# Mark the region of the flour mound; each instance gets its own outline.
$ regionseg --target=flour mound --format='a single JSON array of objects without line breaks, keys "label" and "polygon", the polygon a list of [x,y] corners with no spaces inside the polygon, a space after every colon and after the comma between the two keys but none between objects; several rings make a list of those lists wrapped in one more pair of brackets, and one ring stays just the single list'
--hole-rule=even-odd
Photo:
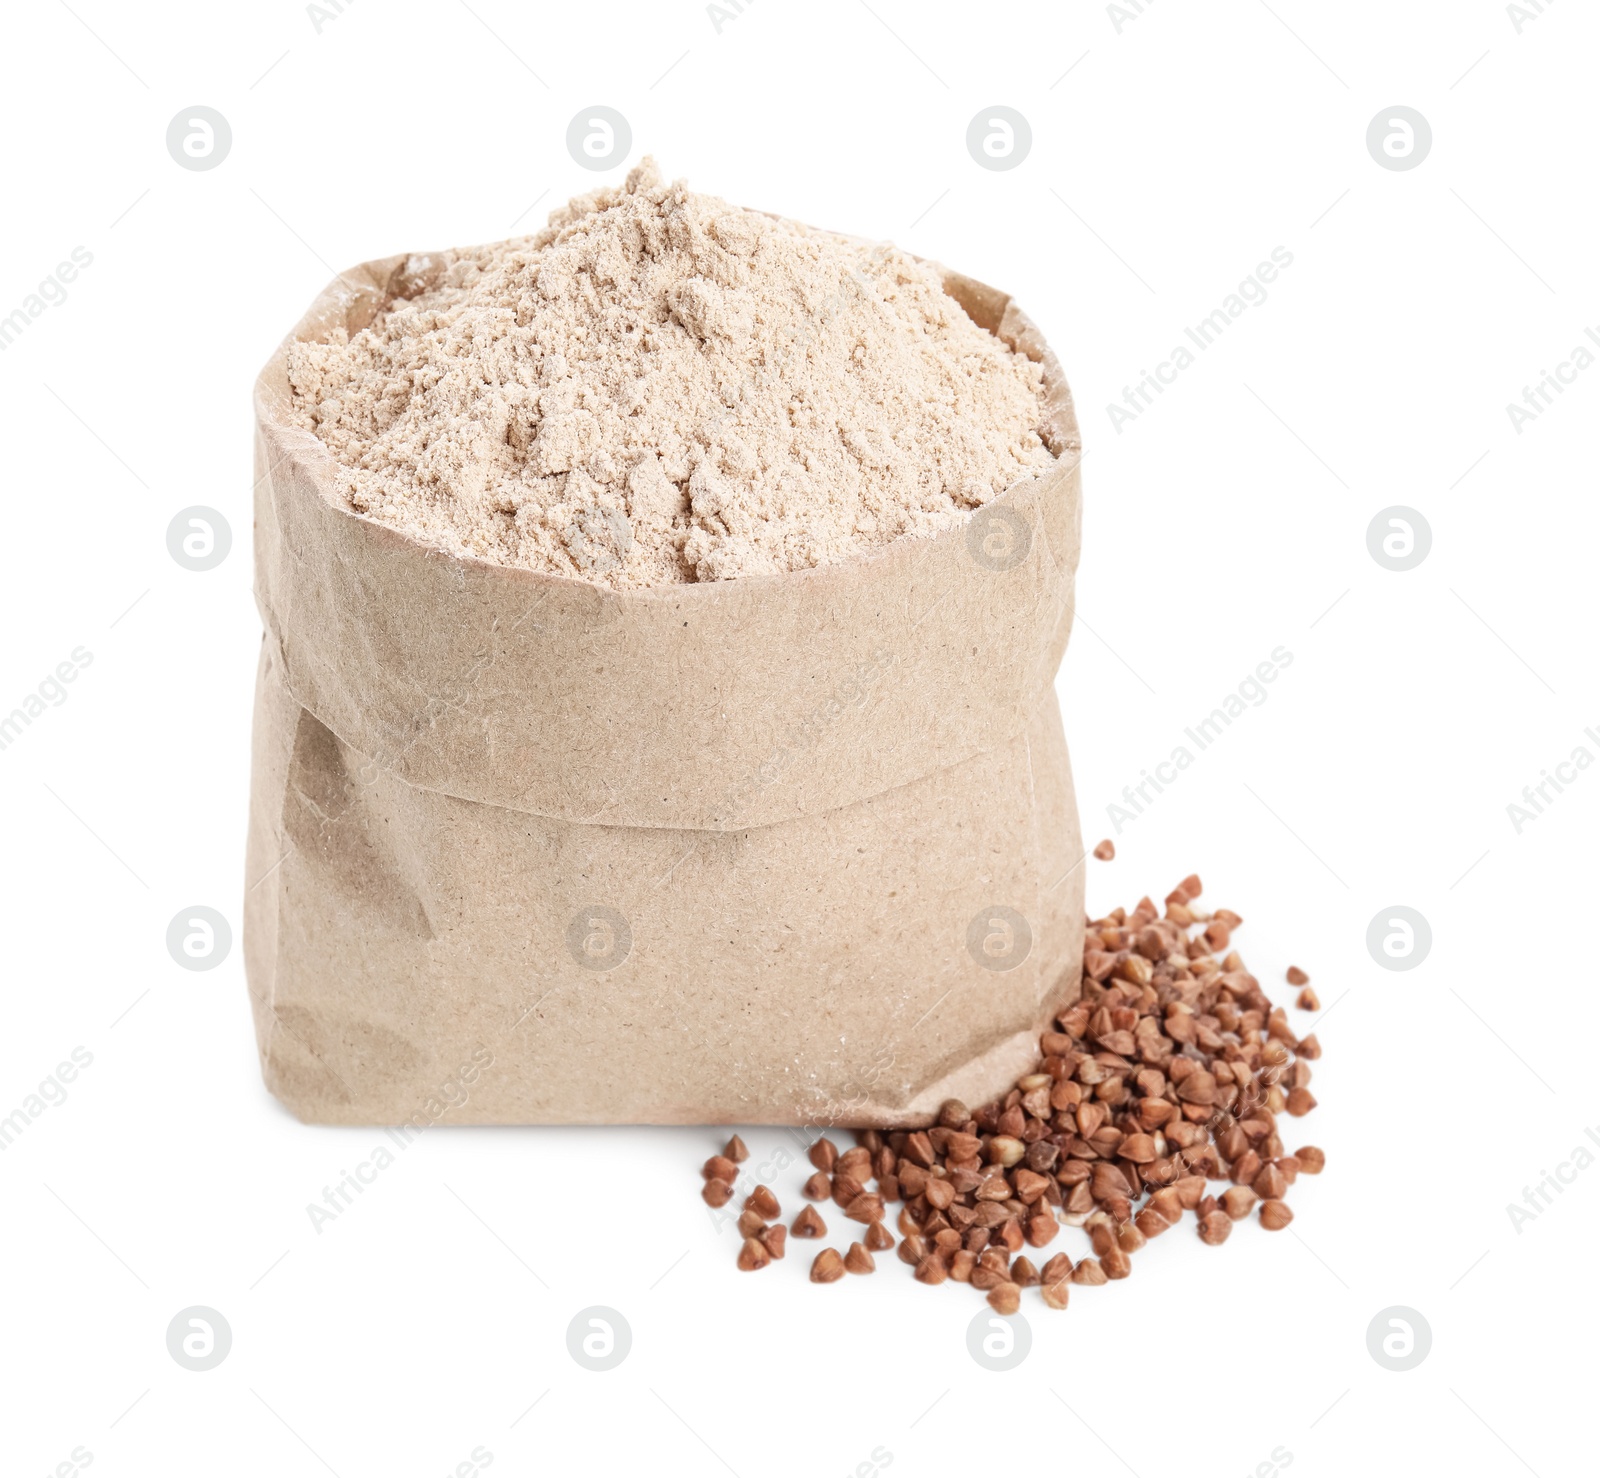
[{"label": "flour mound", "polygon": [[326,444],[350,508],[447,552],[627,588],[788,572],[854,557],[899,537],[934,535],[1053,460],[1038,434],[1045,402],[1040,368],[973,323],[930,268],[888,244],[867,244],[739,208],[663,181],[647,157],[622,185],[571,200],[539,234],[484,247],[409,258],[394,275],[387,304],[368,329],[289,349],[292,418]]}]

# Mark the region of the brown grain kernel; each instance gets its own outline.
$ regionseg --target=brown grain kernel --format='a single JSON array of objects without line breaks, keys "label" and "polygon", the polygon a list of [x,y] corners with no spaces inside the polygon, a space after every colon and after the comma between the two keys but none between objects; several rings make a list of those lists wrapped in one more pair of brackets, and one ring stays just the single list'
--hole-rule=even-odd
[{"label": "brown grain kernel", "polygon": [[1147,1240],[1170,1228],[1173,1222],[1152,1203],[1144,1207],[1136,1214],[1134,1224]]},{"label": "brown grain kernel", "polygon": [[723,1152],[725,1158],[737,1164],[748,1160],[749,1152],[744,1142],[736,1133],[729,1140]]},{"label": "brown grain kernel", "polygon": [[1052,1182],[1047,1176],[1041,1175],[1024,1167],[1017,1167],[1011,1178],[1018,1199],[1024,1203],[1030,1205],[1040,1200],[1045,1194]]},{"label": "brown grain kernel", "polygon": [[1205,1136],[1205,1131],[1200,1129],[1185,1118],[1180,1117],[1170,1121],[1162,1130],[1170,1146],[1180,1149],[1186,1149],[1199,1143]]},{"label": "brown grain kernel", "polygon": [[1293,1212],[1286,1202],[1277,1199],[1263,1201],[1259,1214],[1261,1225],[1269,1230],[1280,1230],[1288,1226],[1293,1219]]},{"label": "brown grain kernel", "polygon": [[951,1280],[959,1282],[970,1282],[977,1263],[977,1253],[963,1248],[951,1255],[948,1271]]},{"label": "brown grain kernel", "polygon": [[1060,1224],[1055,1216],[1046,1212],[1041,1212],[1027,1218],[1025,1237],[1027,1244],[1035,1248],[1041,1248],[1049,1244],[1059,1233]]},{"label": "brown grain kernel", "polygon": [[1072,1259],[1066,1253],[1057,1253],[1047,1260],[1040,1271],[1040,1279],[1043,1284],[1049,1284],[1071,1275]]},{"label": "brown grain kernel", "polygon": [[1154,1140],[1148,1135],[1143,1133],[1136,1133],[1125,1136],[1116,1152],[1124,1159],[1139,1164],[1149,1163],[1157,1158]]},{"label": "brown grain kernel", "polygon": [[824,1248],[816,1256],[810,1270],[810,1281],[817,1283],[834,1283],[844,1276],[845,1268],[838,1252],[831,1248]]},{"label": "brown grain kernel", "polygon": [[[1048,1119],[1051,1112],[1050,1103],[1050,1086],[1037,1086],[1025,1092],[1022,1101],[1022,1106],[1028,1115],[1040,1120]],[[1046,1078],[1046,1084],[1051,1083],[1050,1079]]]},{"label": "brown grain kernel", "polygon": [[1249,1147],[1249,1137],[1241,1125],[1233,1124],[1216,1137],[1217,1148],[1224,1157],[1230,1160],[1236,1159],[1245,1153]]},{"label": "brown grain kernel", "polygon": [[925,1168],[933,1166],[935,1155],[928,1132],[918,1130],[909,1135],[901,1157],[914,1164]]},{"label": "brown grain kernel", "polygon": [[1240,1127],[1244,1132],[1250,1144],[1258,1145],[1272,1132],[1273,1124],[1272,1118],[1264,1115],[1253,1115],[1241,1121]]},{"label": "brown grain kernel", "polygon": [[1181,1220],[1183,1208],[1181,1196],[1175,1185],[1161,1187],[1152,1193],[1148,1205],[1149,1209],[1153,1209],[1170,1224]]},{"label": "brown grain kernel", "polygon": [[774,1261],[784,1258],[786,1252],[787,1230],[780,1222],[764,1229],[759,1238]]},{"label": "brown grain kernel", "polygon": [[1309,1011],[1320,1011],[1320,1001],[1315,991],[1308,986],[1300,991],[1296,1000],[1296,1004],[1299,1009]]},{"label": "brown grain kernel", "polygon": [[1207,1213],[1200,1218],[1198,1233],[1201,1241],[1208,1245],[1217,1246],[1226,1241],[1231,1232],[1233,1223],[1224,1210],[1218,1209]]},{"label": "brown grain kernel", "polygon": [[1320,1043],[1315,1034],[1310,1034],[1302,1038],[1296,1051],[1301,1058],[1313,1061],[1319,1059],[1321,1055]]},{"label": "brown grain kernel", "polygon": [[1010,1168],[1020,1163],[1026,1151],[1026,1146],[1020,1139],[1005,1135],[997,1135],[990,1140],[988,1147],[988,1157],[992,1163]]},{"label": "brown grain kernel", "polygon": [[1020,1306],[1021,1289],[1013,1282],[1002,1282],[988,1292],[987,1299],[990,1306],[999,1314],[1008,1315],[1016,1313]]},{"label": "brown grain kernel", "polygon": [[[1074,1187],[1065,1202],[1066,1215],[1081,1218],[1086,1216],[1094,1209],[1094,1201],[1089,1182],[1083,1182]],[[1077,1224],[1082,1224],[1080,1220]]]},{"label": "brown grain kernel", "polygon": [[1308,1174],[1320,1174],[1325,1166],[1325,1154],[1320,1148],[1308,1145],[1297,1149],[1294,1154],[1301,1171]]},{"label": "brown grain kernel", "polygon": [[701,1193],[704,1201],[712,1207],[720,1207],[726,1205],[733,1195],[733,1188],[728,1182],[718,1179],[710,1179],[705,1182]]},{"label": "brown grain kernel", "polygon": [[1065,1079],[1057,1082],[1051,1092],[1051,1107],[1059,1113],[1070,1111],[1081,1102],[1083,1097],[1081,1084]]},{"label": "brown grain kernel", "polygon": [[932,1237],[932,1245],[934,1249],[942,1254],[951,1255],[962,1247],[964,1240],[963,1233],[952,1228],[943,1228]]},{"label": "brown grain kernel", "polygon": [[1164,959],[1168,952],[1168,942],[1161,930],[1152,925],[1140,930],[1134,946],[1142,956],[1154,964]]},{"label": "brown grain kernel", "polygon": [[920,1235],[911,1235],[904,1238],[897,1249],[897,1255],[900,1260],[914,1267],[918,1266],[931,1252],[925,1240]]},{"label": "brown grain kernel", "polygon": [[1083,1286],[1102,1286],[1108,1281],[1106,1274],[1097,1259],[1089,1258],[1081,1261],[1075,1266],[1071,1275],[1071,1282]]},{"label": "brown grain kernel", "polygon": [[745,1271],[754,1271],[768,1266],[771,1260],[768,1250],[761,1242],[753,1237],[749,1237],[744,1240],[737,1259],[738,1269]]},{"label": "brown grain kernel", "polygon": [[1044,1176],[1053,1181],[1053,1173],[1060,1157],[1060,1146],[1052,1141],[1042,1139],[1029,1145],[1024,1163],[1026,1169]]},{"label": "brown grain kernel", "polygon": [[1051,1280],[1043,1281],[1041,1288],[1041,1297],[1046,1307],[1055,1310],[1065,1310],[1069,1305],[1070,1279],[1067,1275]]},{"label": "brown grain kernel", "polygon": [[781,1207],[771,1188],[765,1185],[758,1185],[747,1198],[743,1209],[757,1212],[767,1221],[775,1220],[781,1213]]},{"label": "brown grain kernel", "polygon": [[864,1186],[853,1177],[839,1172],[832,1178],[831,1197],[843,1209],[864,1192]]},{"label": "brown grain kernel", "polygon": [[901,1193],[908,1201],[922,1194],[929,1175],[928,1170],[903,1160],[898,1167],[897,1176]]},{"label": "brown grain kernel", "polygon": [[808,1160],[820,1172],[831,1173],[838,1156],[838,1150],[831,1140],[824,1137],[814,1142],[808,1150]]},{"label": "brown grain kernel", "polygon": [[1109,1280],[1118,1280],[1128,1277],[1131,1272],[1131,1261],[1128,1254],[1118,1245],[1114,1245],[1100,1256],[1101,1268]]},{"label": "brown grain kernel", "polygon": [[800,1213],[794,1222],[792,1228],[794,1236],[802,1238],[816,1238],[825,1234],[826,1225],[814,1206],[807,1206]]},{"label": "brown grain kernel", "polygon": [[991,1234],[996,1246],[1003,1246],[1011,1255],[1020,1252],[1025,1243],[1024,1231],[1015,1219],[1009,1219]]},{"label": "brown grain kernel", "polygon": [[1309,975],[1297,966],[1290,965],[1286,973],[1286,980],[1290,985],[1299,986],[1307,985],[1310,980]]},{"label": "brown grain kernel", "polygon": [[1011,1261],[1008,1280],[1024,1288],[1037,1285],[1040,1281],[1040,1275],[1032,1260],[1025,1256],[1020,1256]]},{"label": "brown grain kernel", "polygon": [[971,1285],[976,1289],[983,1292],[991,1290],[1002,1282],[1009,1281],[1005,1270],[998,1270],[990,1266],[986,1266],[980,1259],[978,1265],[972,1270],[970,1278]]},{"label": "brown grain kernel", "polygon": [[876,1265],[870,1251],[860,1242],[851,1244],[844,1257],[843,1266],[848,1273],[863,1275],[873,1273]]},{"label": "brown grain kernel", "polygon": [[1141,986],[1149,985],[1153,978],[1152,968],[1148,961],[1138,954],[1129,954],[1120,960],[1114,970],[1118,977],[1133,984]]},{"label": "brown grain kernel", "polygon": [[1147,1239],[1138,1226],[1136,1220],[1119,1224],[1116,1234],[1118,1245],[1122,1251],[1130,1255],[1142,1249],[1146,1244]]},{"label": "brown grain kernel", "polygon": [[1115,849],[1113,841],[1109,839],[1104,839],[1093,848],[1093,856],[1097,859],[1103,861],[1113,860],[1115,856]]},{"label": "brown grain kernel", "polygon": [[946,1267],[939,1257],[930,1254],[917,1265],[914,1274],[917,1281],[930,1285],[942,1284],[948,1276]]},{"label": "brown grain kernel", "polygon": [[929,1178],[924,1185],[923,1192],[928,1204],[938,1210],[947,1210],[956,1198],[956,1190],[949,1180],[943,1179]]},{"label": "brown grain kernel", "polygon": [[868,1226],[864,1239],[864,1244],[869,1251],[875,1252],[891,1250],[895,1245],[894,1235],[880,1222],[874,1222]]},{"label": "brown grain kernel", "polygon": [[960,1099],[946,1099],[939,1110],[938,1123],[945,1128],[959,1129],[970,1119],[969,1109]]},{"label": "brown grain kernel", "polygon": [[1122,1173],[1115,1165],[1105,1161],[1101,1161],[1095,1164],[1091,1180],[1091,1191],[1094,1198],[1102,1203],[1113,1197],[1127,1197],[1131,1188]]},{"label": "brown grain kernel", "polygon": [[702,1168],[702,1177],[708,1180],[717,1180],[732,1184],[737,1178],[738,1172],[737,1167],[731,1159],[722,1155],[714,1155],[707,1160]]},{"label": "brown grain kernel", "polygon": [[873,1177],[872,1154],[863,1147],[858,1146],[847,1151],[840,1155],[833,1171],[836,1177],[841,1173],[859,1182],[864,1183]]},{"label": "brown grain kernel", "polygon": [[1236,1184],[1250,1184],[1259,1173],[1262,1165],[1262,1157],[1252,1150],[1235,1160],[1230,1168],[1230,1177]]},{"label": "brown grain kernel", "polygon": [[1289,1114],[1296,1117],[1304,1116],[1316,1107],[1316,1099],[1306,1087],[1293,1088],[1287,1096],[1286,1105]]},{"label": "brown grain kernel", "polygon": [[1140,1125],[1147,1131],[1154,1131],[1167,1123],[1178,1111],[1176,1106],[1162,1098],[1147,1097],[1140,1100],[1137,1107]]},{"label": "brown grain kernel", "polygon": [[1288,1184],[1286,1176],[1275,1164],[1268,1164],[1263,1167],[1251,1184],[1255,1192],[1264,1201],[1283,1199]]},{"label": "brown grain kernel", "polygon": [[805,1182],[801,1192],[808,1201],[823,1201],[829,1199],[832,1193],[832,1183],[830,1178],[825,1172],[817,1171]]},{"label": "brown grain kernel", "polygon": [[1230,1220],[1237,1221],[1249,1215],[1257,1200],[1257,1193],[1251,1188],[1244,1186],[1233,1186],[1222,1195],[1221,1204],[1223,1210]]},{"label": "brown grain kernel", "polygon": [[863,1223],[880,1222],[884,1214],[884,1203],[878,1195],[870,1193],[862,1193],[853,1199],[845,1210],[846,1218]]},{"label": "brown grain kernel", "polygon": [[741,1236],[746,1238],[758,1236],[766,1227],[766,1220],[759,1212],[752,1210],[744,1210],[738,1219],[737,1228]]},{"label": "brown grain kernel", "polygon": [[1206,1193],[1206,1179],[1199,1175],[1189,1175],[1181,1178],[1173,1184],[1180,1203],[1186,1209],[1195,1210]]}]

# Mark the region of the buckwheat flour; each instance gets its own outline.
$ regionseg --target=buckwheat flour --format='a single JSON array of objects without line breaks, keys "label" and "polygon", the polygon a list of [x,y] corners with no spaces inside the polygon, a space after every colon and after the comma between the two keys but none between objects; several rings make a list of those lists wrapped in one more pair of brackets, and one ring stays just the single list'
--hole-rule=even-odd
[{"label": "buckwheat flour", "polygon": [[793,571],[854,556],[902,536],[938,533],[1053,459],[1038,434],[1043,402],[1040,367],[978,327],[942,289],[939,273],[888,244],[867,244],[747,210],[663,181],[647,157],[618,189],[597,190],[554,212],[545,231],[501,244],[408,259],[390,284],[391,301],[367,329],[288,349],[293,417],[328,447],[350,507],[437,549],[623,588]]}]

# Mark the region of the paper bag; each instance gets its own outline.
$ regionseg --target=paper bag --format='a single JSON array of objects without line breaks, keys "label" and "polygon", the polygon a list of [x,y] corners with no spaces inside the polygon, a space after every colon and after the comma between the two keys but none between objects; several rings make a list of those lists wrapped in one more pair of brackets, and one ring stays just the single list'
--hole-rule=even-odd
[{"label": "paper bag", "polygon": [[[1080,834],[1053,680],[1069,634],[1080,528],[1079,439],[1069,389],[1037,329],[1003,293],[948,272],[945,285],[977,322],[1045,366],[1051,467],[935,538],[904,538],[854,560],[778,576],[622,591],[442,553],[352,511],[336,491],[327,449],[290,421],[284,347],[256,383],[256,593],[265,629],[258,676],[244,946],[263,1074],[268,1087],[303,1120],[328,1123],[788,1123],[888,1127],[927,1123],[947,1096],[982,1103],[1035,1061],[1038,1031],[1078,993],[1084,916]],[[344,273],[313,305],[290,341],[371,323],[401,257]]]}]

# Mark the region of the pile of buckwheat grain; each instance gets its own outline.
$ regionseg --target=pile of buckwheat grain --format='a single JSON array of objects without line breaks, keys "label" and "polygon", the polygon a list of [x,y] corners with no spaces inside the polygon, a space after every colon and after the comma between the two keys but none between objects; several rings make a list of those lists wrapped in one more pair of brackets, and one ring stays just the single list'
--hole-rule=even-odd
[{"label": "pile of buckwheat grain", "polygon": [[[738,1267],[751,1272],[785,1256],[787,1238],[824,1236],[823,1202],[865,1230],[844,1254],[829,1246],[815,1256],[810,1280],[823,1283],[875,1269],[874,1254],[894,1249],[922,1283],[970,1282],[1000,1314],[1018,1310],[1022,1288],[1038,1284],[1046,1307],[1065,1309],[1070,1285],[1098,1285],[1130,1276],[1132,1254],[1191,1214],[1201,1241],[1218,1246],[1252,1210],[1266,1229],[1281,1230],[1293,1219],[1285,1195],[1298,1176],[1322,1171],[1324,1153],[1312,1145],[1286,1152],[1277,1116],[1301,1117],[1314,1107],[1310,1065],[1322,1051],[1314,1034],[1299,1039],[1230,944],[1239,915],[1199,908],[1200,880],[1191,874],[1166,897],[1164,917],[1148,898],[1087,925],[1081,997],[1040,1039],[1041,1062],[1001,1099],[974,1110],[952,1099],[927,1130],[855,1132],[856,1146],[842,1151],[824,1136],[808,1149],[815,1172],[803,1187],[808,1204],[786,1231],[773,1189],[758,1184],[742,1204]],[[747,1150],[737,1135],[703,1166],[703,1199],[715,1208],[731,1201]],[[1063,1226],[1086,1228],[1094,1254],[1076,1262],[1060,1251],[1038,1266],[1023,1250],[1048,1248]],[[1318,1008],[1304,971],[1289,968],[1303,1010]],[[898,1201],[898,1240],[886,1224],[889,1206]]]}]

